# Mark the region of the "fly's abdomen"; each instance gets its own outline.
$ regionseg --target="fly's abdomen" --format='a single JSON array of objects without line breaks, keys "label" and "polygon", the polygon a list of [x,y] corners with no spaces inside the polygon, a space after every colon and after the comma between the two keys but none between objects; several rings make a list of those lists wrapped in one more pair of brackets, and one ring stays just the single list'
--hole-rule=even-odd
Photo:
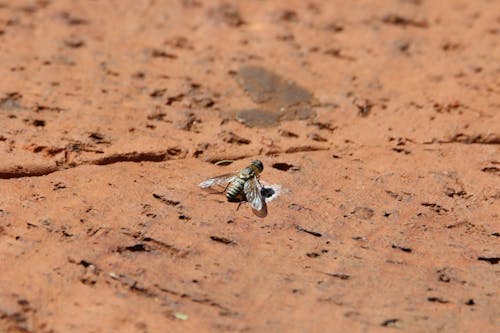
[{"label": "fly's abdomen", "polygon": [[227,190],[226,192],[226,196],[229,201],[239,201],[239,196],[243,191],[245,180],[241,179],[242,178],[237,178],[229,185]]}]

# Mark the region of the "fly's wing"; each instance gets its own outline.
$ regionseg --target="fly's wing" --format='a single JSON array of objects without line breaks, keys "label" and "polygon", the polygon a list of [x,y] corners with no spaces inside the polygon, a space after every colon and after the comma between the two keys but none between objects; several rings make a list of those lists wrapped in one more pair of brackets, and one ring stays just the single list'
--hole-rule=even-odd
[{"label": "fly's wing", "polygon": [[254,214],[260,217],[265,217],[267,214],[267,207],[264,199],[261,194],[261,185],[256,177],[253,177],[244,183],[244,192],[247,200],[251,206]]},{"label": "fly's wing", "polygon": [[198,186],[201,188],[207,188],[219,185],[223,186],[224,185],[231,182],[236,179],[237,175],[234,173],[229,173],[231,174],[226,174],[207,179],[199,184]]}]

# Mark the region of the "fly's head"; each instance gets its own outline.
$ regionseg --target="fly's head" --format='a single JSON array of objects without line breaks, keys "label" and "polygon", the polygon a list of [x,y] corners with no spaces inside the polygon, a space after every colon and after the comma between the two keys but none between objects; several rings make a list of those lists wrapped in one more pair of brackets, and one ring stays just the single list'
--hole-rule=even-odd
[{"label": "fly's head", "polygon": [[251,162],[251,165],[255,167],[257,169],[258,173],[262,173],[264,168],[263,163],[259,160],[255,160]]}]

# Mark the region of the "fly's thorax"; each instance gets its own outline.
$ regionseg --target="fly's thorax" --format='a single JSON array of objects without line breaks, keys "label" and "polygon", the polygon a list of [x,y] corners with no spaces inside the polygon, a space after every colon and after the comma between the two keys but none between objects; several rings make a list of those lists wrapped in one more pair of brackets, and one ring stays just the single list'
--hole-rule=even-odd
[{"label": "fly's thorax", "polygon": [[257,167],[253,165],[249,165],[249,166],[240,171],[239,175],[238,177],[242,179],[247,180],[255,176],[256,177],[258,177],[260,172],[259,171]]}]

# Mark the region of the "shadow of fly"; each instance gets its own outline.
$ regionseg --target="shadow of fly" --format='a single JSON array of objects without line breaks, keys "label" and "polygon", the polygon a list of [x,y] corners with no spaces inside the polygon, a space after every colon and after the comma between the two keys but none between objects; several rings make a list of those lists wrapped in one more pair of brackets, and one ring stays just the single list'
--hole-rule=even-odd
[{"label": "shadow of fly", "polygon": [[247,202],[249,203],[254,214],[259,217],[263,217],[267,216],[267,207],[265,198],[273,194],[268,192],[273,189],[264,188],[260,182],[260,175],[263,171],[263,163],[259,160],[254,160],[246,167],[238,172],[221,175],[207,179],[199,184],[199,187],[204,188],[211,188],[217,186],[225,187],[223,192],[224,192],[229,202],[239,202],[238,208],[242,203]]}]

